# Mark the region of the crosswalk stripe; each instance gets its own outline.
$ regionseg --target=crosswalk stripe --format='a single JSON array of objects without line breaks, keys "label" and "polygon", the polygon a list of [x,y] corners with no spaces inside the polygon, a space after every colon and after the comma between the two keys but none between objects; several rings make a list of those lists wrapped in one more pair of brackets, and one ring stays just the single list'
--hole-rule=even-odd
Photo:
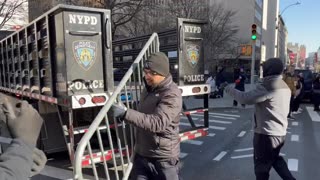
[{"label": "crosswalk stripe", "polygon": [[224,121],[214,120],[209,120],[209,122],[217,123],[224,124],[230,124],[233,122],[228,121]]},{"label": "crosswalk stripe", "polygon": [[[184,116],[179,119],[185,120],[188,120],[188,118]],[[192,117],[192,120],[198,120],[199,118]]]},{"label": "crosswalk stripe", "polygon": [[210,133],[206,136],[213,137],[217,134],[213,133]]},{"label": "crosswalk stripe", "polygon": [[228,117],[220,116],[210,115],[210,117],[218,118],[232,120],[236,120],[236,118],[232,117]]},{"label": "crosswalk stripe", "polygon": [[306,107],[308,113],[312,121],[316,122],[320,122],[320,115],[315,111],[313,111],[313,108],[308,106],[309,107]]},{"label": "crosswalk stripe", "polygon": [[298,171],[298,159],[288,159],[288,167],[290,171]]},{"label": "crosswalk stripe", "polygon": [[221,130],[225,130],[226,128],[225,127],[213,126],[209,126],[209,129]]},{"label": "crosswalk stripe", "polygon": [[[225,130],[226,128],[225,127],[213,126],[209,126],[209,129],[221,130]],[[183,126],[191,126],[190,123],[180,122],[179,124]],[[194,124],[199,127],[199,126],[203,126],[203,124]]]},{"label": "crosswalk stripe", "polygon": [[219,161],[228,153],[226,151],[224,151],[220,152],[213,160],[215,161]]},{"label": "crosswalk stripe", "polygon": [[299,135],[291,135],[291,141],[299,141]]},{"label": "crosswalk stripe", "polygon": [[298,126],[299,123],[297,122],[292,122],[292,126]]},{"label": "crosswalk stripe", "polygon": [[236,152],[241,152],[246,151],[253,150],[253,147],[248,147],[250,148],[245,148],[233,150]]},{"label": "crosswalk stripe", "polygon": [[236,156],[232,156],[231,159],[238,159],[242,158],[253,157],[253,154],[249,154],[247,155],[242,155]]},{"label": "crosswalk stripe", "polygon": [[246,133],[246,131],[241,131],[238,136],[239,137],[243,137]]},{"label": "crosswalk stripe", "polygon": [[239,115],[228,114],[220,113],[215,113],[209,112],[210,115],[220,115],[224,116],[237,117],[239,118],[241,116]]},{"label": "crosswalk stripe", "polygon": [[[46,165],[42,171],[41,171],[39,176],[41,176],[41,175],[50,177],[62,180],[71,179],[73,179],[73,172],[71,171],[60,168],[58,168],[51,166]],[[84,174],[84,178],[87,179],[96,179],[93,176],[85,175]],[[99,179],[101,179],[100,177]]]},{"label": "crosswalk stripe", "polygon": [[180,152],[179,157],[179,158],[183,159],[184,158],[189,154],[187,153]]},{"label": "crosswalk stripe", "polygon": [[182,143],[186,143],[196,145],[202,145],[203,143],[203,141],[193,140],[185,140],[187,141],[183,141]]}]

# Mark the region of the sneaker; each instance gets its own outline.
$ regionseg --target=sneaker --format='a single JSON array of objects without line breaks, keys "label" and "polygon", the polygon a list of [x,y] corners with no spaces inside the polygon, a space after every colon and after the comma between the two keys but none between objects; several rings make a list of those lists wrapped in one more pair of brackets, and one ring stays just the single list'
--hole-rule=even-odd
[{"label": "sneaker", "polygon": [[300,114],[302,112],[297,111],[296,112],[292,112],[292,114]]}]

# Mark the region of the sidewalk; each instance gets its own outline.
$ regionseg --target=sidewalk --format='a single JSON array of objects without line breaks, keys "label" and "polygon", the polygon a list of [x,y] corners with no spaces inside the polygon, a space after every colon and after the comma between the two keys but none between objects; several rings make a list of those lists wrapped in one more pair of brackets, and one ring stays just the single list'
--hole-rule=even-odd
[{"label": "sidewalk", "polygon": [[[209,108],[229,108],[233,107],[233,98],[230,98],[232,97],[225,93],[223,98],[216,98],[214,99],[210,98],[209,101]],[[201,99],[196,99],[193,97],[187,97],[184,102],[186,103],[187,109],[190,109],[200,107],[202,106],[203,108],[203,100]],[[248,91],[252,89],[255,85],[253,87],[249,84],[245,84],[245,90]],[[254,105],[249,105],[251,106],[246,105],[246,108],[252,108],[253,106]],[[239,105],[238,103],[238,107],[241,107],[240,103]]]}]

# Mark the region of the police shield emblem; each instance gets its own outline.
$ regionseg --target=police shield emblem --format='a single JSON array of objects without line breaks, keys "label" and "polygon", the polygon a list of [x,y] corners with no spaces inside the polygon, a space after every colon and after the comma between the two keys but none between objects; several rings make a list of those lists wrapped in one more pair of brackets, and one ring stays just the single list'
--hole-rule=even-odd
[{"label": "police shield emblem", "polygon": [[200,54],[199,53],[200,47],[196,45],[190,45],[188,46],[187,47],[187,58],[189,63],[192,68],[196,67],[198,63]]},{"label": "police shield emblem", "polygon": [[97,44],[96,42],[84,40],[80,40],[82,41],[74,41],[73,44],[73,52],[75,59],[80,66],[81,67],[85,70],[87,71],[91,68],[94,63],[96,58]]}]

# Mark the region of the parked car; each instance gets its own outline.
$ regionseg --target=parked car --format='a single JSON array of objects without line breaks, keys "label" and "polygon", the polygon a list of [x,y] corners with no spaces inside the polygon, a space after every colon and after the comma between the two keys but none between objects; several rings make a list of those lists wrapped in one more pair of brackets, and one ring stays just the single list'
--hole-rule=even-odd
[{"label": "parked car", "polygon": [[304,95],[303,99],[306,100],[311,101],[312,89],[313,80],[314,80],[312,71],[311,70],[295,69],[295,75],[297,75],[301,73],[303,74],[304,82]]}]

